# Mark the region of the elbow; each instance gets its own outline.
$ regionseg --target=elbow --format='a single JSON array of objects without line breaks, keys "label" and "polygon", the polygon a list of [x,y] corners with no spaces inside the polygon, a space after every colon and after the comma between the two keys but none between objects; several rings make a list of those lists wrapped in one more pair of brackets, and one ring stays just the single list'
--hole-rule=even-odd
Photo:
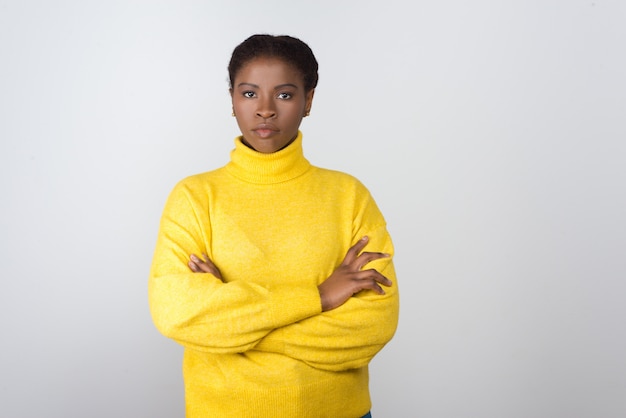
[{"label": "elbow", "polygon": [[172,316],[168,314],[162,310],[151,307],[151,314],[153,322],[157,330],[163,335],[168,338],[175,339],[178,334],[179,334],[181,327],[176,321],[172,320]]},{"label": "elbow", "polygon": [[189,325],[189,318],[186,318],[181,314],[180,309],[176,309],[173,304],[155,297],[149,299],[149,304],[150,312],[153,323],[158,331],[167,338],[176,339],[180,337],[181,333],[185,332],[185,328]]},{"label": "elbow", "polygon": [[153,323],[158,331],[166,337],[173,339],[177,339],[183,328],[189,321],[184,318],[182,310],[178,301],[173,298],[174,293],[166,286],[162,286],[163,281],[158,281],[151,277],[148,289],[148,300],[150,313]]},{"label": "elbow", "polygon": [[328,359],[315,359],[305,360],[305,363],[314,368],[326,371],[337,372],[342,372],[350,370],[359,369],[367,366],[375,356],[384,346],[384,344],[379,345],[371,345],[366,347],[362,347],[358,355],[348,357]]}]

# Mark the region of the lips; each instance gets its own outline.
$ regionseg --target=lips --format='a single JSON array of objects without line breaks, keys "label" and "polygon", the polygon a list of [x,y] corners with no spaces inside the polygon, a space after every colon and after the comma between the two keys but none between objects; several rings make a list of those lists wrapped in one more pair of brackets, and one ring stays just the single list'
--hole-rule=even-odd
[{"label": "lips", "polygon": [[278,128],[271,124],[258,124],[253,130],[254,133],[258,136],[262,138],[267,138],[279,132]]}]

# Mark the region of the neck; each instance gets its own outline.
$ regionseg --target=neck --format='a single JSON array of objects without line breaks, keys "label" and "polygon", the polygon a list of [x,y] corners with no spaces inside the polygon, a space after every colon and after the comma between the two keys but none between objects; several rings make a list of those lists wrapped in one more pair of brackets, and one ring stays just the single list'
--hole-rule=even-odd
[{"label": "neck", "polygon": [[231,160],[227,165],[228,171],[233,175],[247,182],[261,184],[269,184],[278,183],[290,180],[301,175],[310,168],[310,163],[304,158],[302,146],[302,135],[300,131],[298,134],[288,145],[277,151],[272,153],[263,153],[256,151],[247,144],[242,136],[235,138],[235,148],[231,153]]}]

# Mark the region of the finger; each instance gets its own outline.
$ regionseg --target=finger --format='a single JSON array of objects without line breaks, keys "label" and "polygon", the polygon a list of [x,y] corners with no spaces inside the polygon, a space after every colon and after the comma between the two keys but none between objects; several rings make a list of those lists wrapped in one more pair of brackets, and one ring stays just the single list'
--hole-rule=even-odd
[{"label": "finger", "polygon": [[358,285],[356,290],[355,293],[357,293],[363,290],[371,290],[375,292],[380,295],[384,295],[385,293],[384,289],[383,289],[375,279],[371,278],[372,279],[360,280],[358,281]]},{"label": "finger", "polygon": [[369,241],[369,237],[364,236],[351,247],[348,251],[344,260],[344,264],[352,264],[357,258],[359,254],[365,247]]},{"label": "finger", "polygon": [[191,260],[195,265],[198,269],[196,272],[200,272],[213,273],[217,269],[214,265],[208,257],[207,258],[205,254],[206,260],[202,260],[197,256],[193,253],[190,257]]},{"label": "finger", "polygon": [[369,289],[374,291],[375,292],[380,295],[385,295],[386,293],[378,284],[376,281],[371,281],[370,284]]},{"label": "finger", "polygon": [[374,269],[370,269],[368,270],[364,270],[360,271],[352,277],[357,280],[366,282],[372,280],[384,286],[388,287],[392,286],[392,281],[385,276],[381,274],[381,273]]},{"label": "finger", "polygon": [[190,261],[188,262],[188,266],[193,272],[197,272],[196,273],[201,271],[197,265],[192,261]]},{"label": "finger", "polygon": [[355,261],[357,270],[361,270],[364,266],[373,261],[376,260],[390,257],[390,254],[386,253],[378,252],[362,252],[359,256]]},{"label": "finger", "polygon": [[200,268],[205,272],[211,273],[215,275],[218,270],[216,266],[213,264],[211,260],[207,260],[200,264]]}]

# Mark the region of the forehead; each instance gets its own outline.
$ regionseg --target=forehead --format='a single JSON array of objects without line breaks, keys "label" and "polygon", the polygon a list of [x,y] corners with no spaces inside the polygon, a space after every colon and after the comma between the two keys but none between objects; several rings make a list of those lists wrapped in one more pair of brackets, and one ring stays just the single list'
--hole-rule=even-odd
[{"label": "forehead", "polygon": [[292,64],[280,58],[272,57],[257,57],[245,63],[238,72],[235,77],[235,87],[240,83],[251,83],[260,85],[266,83],[289,83],[298,85],[303,87],[303,77],[299,70]]}]

